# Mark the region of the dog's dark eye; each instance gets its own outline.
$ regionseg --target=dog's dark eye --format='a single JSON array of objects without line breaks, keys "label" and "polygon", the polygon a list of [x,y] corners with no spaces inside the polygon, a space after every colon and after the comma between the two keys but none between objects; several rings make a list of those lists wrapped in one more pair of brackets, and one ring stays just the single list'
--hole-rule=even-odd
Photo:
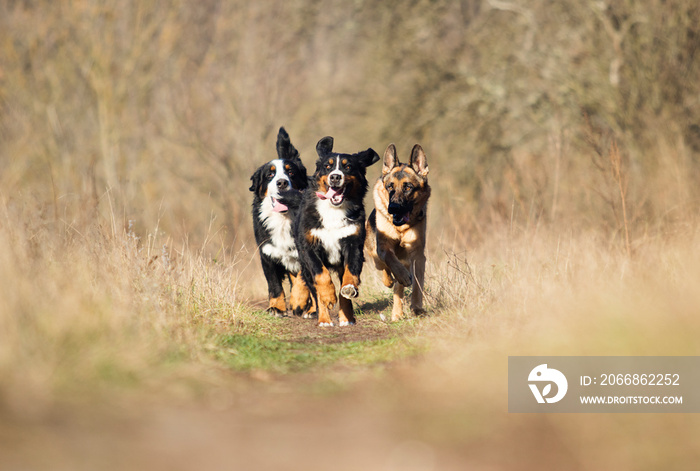
[{"label": "dog's dark eye", "polygon": [[405,193],[409,193],[413,190],[414,186],[410,183],[404,183],[403,186],[403,190]]},{"label": "dog's dark eye", "polygon": [[393,191],[394,187],[393,183],[389,183],[386,187],[387,191]]}]

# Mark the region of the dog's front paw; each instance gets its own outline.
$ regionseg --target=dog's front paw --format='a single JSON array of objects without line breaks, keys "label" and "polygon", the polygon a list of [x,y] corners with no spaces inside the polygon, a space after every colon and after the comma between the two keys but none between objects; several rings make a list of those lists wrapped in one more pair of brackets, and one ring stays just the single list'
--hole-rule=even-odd
[{"label": "dog's front paw", "polygon": [[394,273],[395,280],[405,287],[411,287],[413,282],[413,278],[410,272],[406,268],[402,267],[402,268],[398,273]]},{"label": "dog's front paw", "polygon": [[339,326],[342,327],[351,325],[355,325],[355,321],[353,320],[347,320],[343,321],[339,321]]},{"label": "dog's front paw", "polygon": [[340,294],[347,299],[351,299],[357,297],[359,293],[357,288],[353,285],[350,284],[343,286],[340,291]]},{"label": "dog's front paw", "polygon": [[420,307],[413,307],[411,308],[413,313],[416,317],[422,317],[427,316],[428,313],[427,312],[424,308]]},{"label": "dog's front paw", "polygon": [[269,307],[266,311],[271,315],[275,317],[280,318],[284,317],[288,314],[287,313],[286,311],[282,311],[277,308],[273,307]]},{"label": "dog's front paw", "polygon": [[332,321],[330,322],[320,322],[318,323],[318,327],[333,327],[334,325]]}]

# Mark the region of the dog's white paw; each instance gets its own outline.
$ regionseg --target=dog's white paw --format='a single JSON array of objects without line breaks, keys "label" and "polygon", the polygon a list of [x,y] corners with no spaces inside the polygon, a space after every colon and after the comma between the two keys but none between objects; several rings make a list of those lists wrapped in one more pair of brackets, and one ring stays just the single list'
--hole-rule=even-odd
[{"label": "dog's white paw", "polygon": [[355,321],[340,321],[339,324],[340,328],[341,327],[352,325],[355,325]]},{"label": "dog's white paw", "polygon": [[320,327],[332,327],[334,326],[333,322],[321,322],[317,325]]},{"label": "dog's white paw", "polygon": [[340,294],[347,299],[350,299],[355,298],[359,295],[357,288],[353,285],[350,284],[343,286],[340,291]]}]

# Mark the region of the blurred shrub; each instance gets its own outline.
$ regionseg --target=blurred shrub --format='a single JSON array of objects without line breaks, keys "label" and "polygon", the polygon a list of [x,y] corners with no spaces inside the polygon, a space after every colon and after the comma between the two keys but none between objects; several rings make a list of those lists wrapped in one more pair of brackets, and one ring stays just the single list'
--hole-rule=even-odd
[{"label": "blurred shrub", "polygon": [[285,125],[308,167],[313,166],[315,142],[324,135],[334,135],[338,150],[353,151],[371,146],[381,153],[389,142],[396,142],[403,159],[416,141],[427,149],[435,186],[433,227],[457,227],[479,238],[494,221],[528,225],[546,221],[615,229],[614,195],[608,194],[609,177],[595,167],[595,141],[604,148],[613,138],[622,152],[632,223],[640,231],[695,213],[700,142],[699,82],[700,6],[694,0],[528,1],[487,0],[387,2],[320,0],[267,3],[236,1],[167,2],[127,1],[119,5],[97,0],[72,2],[12,1],[0,4],[0,182],[4,193],[13,197],[29,193],[43,201],[46,214],[74,225],[98,215],[122,214],[124,220],[160,220],[163,231],[196,239],[211,225],[226,228],[231,241],[250,241],[248,177],[259,164],[273,158],[276,128]]}]

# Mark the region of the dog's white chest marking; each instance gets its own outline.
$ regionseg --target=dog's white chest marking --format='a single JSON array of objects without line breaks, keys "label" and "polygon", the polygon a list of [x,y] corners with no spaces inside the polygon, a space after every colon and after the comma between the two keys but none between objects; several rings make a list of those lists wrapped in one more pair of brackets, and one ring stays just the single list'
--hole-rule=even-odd
[{"label": "dog's white chest marking", "polygon": [[345,214],[344,203],[337,207],[332,206],[328,200],[323,200],[319,199],[316,203],[316,207],[321,217],[322,227],[311,229],[310,233],[322,243],[326,251],[329,263],[336,266],[341,260],[341,240],[347,237],[358,234],[360,230],[359,224],[348,219]]},{"label": "dog's white chest marking", "polygon": [[290,272],[297,273],[301,268],[298,259],[298,254],[291,230],[291,219],[286,214],[273,211],[273,206],[270,198],[266,197],[262,203],[260,209],[260,219],[270,234],[270,241],[263,244],[260,250],[265,254],[278,261],[284,265]]}]

